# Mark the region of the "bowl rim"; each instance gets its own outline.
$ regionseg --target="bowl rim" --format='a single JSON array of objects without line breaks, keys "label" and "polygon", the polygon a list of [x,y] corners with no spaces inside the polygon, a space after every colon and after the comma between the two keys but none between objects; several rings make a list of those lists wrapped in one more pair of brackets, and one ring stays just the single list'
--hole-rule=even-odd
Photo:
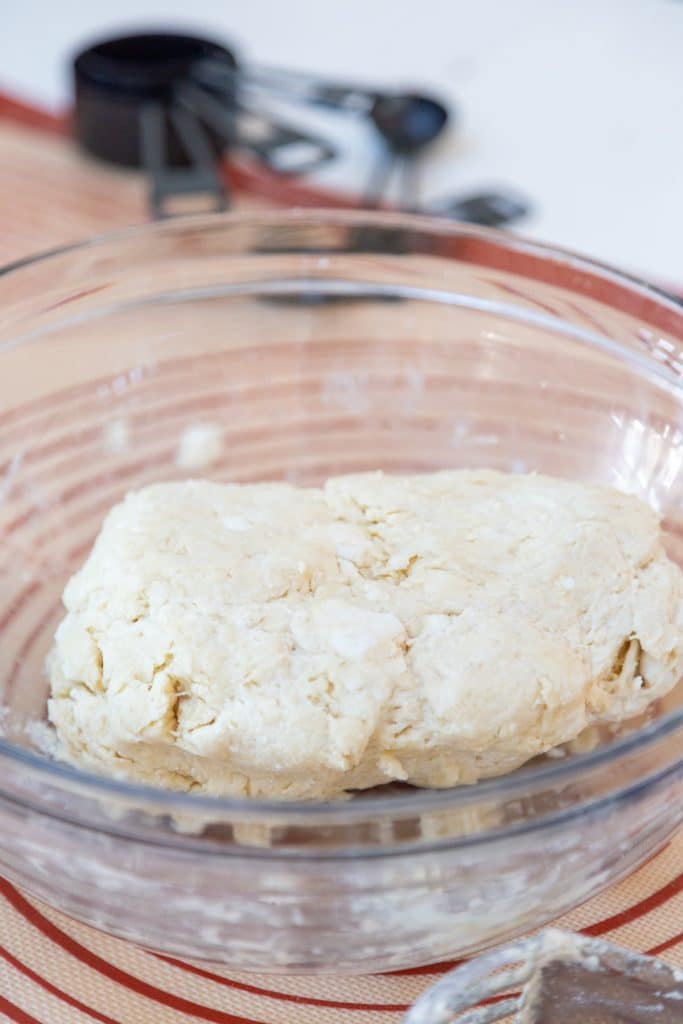
[{"label": "bowl rim", "polygon": [[662,286],[639,274],[586,255],[579,251],[544,241],[527,238],[502,229],[492,228],[432,215],[359,208],[353,210],[320,207],[295,207],[287,209],[237,211],[191,214],[127,226],[116,230],[102,232],[30,254],[0,265],[0,277],[22,270],[72,252],[89,250],[141,236],[172,234],[184,229],[218,228],[222,225],[271,223],[350,225],[359,224],[403,230],[409,228],[446,237],[468,237],[499,245],[511,252],[566,262],[576,269],[599,273],[614,279],[663,305],[683,321],[683,295],[679,298]]},{"label": "bowl rim", "polygon": [[[683,726],[683,705],[649,724],[592,751],[550,761],[527,772],[516,772],[482,780],[471,786],[457,786],[444,789],[419,789],[388,796],[380,788],[357,801],[331,800],[290,801],[211,796],[180,792],[103,776],[41,755],[0,737],[0,760],[25,769],[47,784],[63,784],[92,797],[114,796],[139,807],[153,804],[156,813],[194,812],[230,816],[236,821],[305,822],[309,824],[346,825],[374,819],[379,815],[395,816],[456,809],[492,797],[504,798],[541,784],[566,783],[591,770],[615,763],[632,753],[650,748]],[[219,230],[231,225],[266,224],[365,226],[399,230],[411,229],[446,238],[468,238],[499,247],[511,255],[529,256],[545,263],[561,263],[564,267],[611,281],[633,294],[643,297],[683,324],[683,304],[665,290],[640,277],[567,249],[522,238],[504,231],[429,216],[378,211],[305,209],[191,215],[138,225],[76,241],[15,260],[0,267],[0,279],[69,254],[98,248],[141,237],[162,236],[186,230]],[[529,820],[498,829],[486,829],[466,837],[470,843],[517,833]],[[669,383],[682,390],[680,379],[666,373]],[[616,788],[609,796],[617,800],[629,787]]]}]

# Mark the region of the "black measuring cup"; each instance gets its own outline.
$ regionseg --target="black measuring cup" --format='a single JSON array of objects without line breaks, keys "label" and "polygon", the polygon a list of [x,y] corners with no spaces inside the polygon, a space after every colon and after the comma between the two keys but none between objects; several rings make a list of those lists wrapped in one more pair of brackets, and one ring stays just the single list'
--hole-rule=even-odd
[{"label": "black measuring cup", "polygon": [[[280,173],[303,174],[335,157],[336,150],[326,141],[300,131],[259,111],[251,111],[244,99],[239,61],[232,49],[201,37],[170,33],[143,33],[99,41],[80,52],[73,61],[75,85],[74,132],[80,144],[90,153],[106,161],[124,166],[145,168],[150,180],[150,201],[153,215],[165,216],[168,200],[177,195],[206,194],[213,209],[225,209],[229,200],[226,183],[218,168],[219,158],[237,147],[254,155],[258,160]],[[294,151],[299,157],[293,161],[285,155]]]}]

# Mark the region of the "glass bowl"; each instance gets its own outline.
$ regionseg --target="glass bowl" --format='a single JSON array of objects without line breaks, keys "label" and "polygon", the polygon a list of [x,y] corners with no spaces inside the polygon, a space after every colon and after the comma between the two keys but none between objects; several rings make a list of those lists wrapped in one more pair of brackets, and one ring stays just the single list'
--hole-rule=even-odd
[{"label": "glass bowl", "polygon": [[343,802],[296,804],[220,800],[155,790],[89,775],[54,760],[45,719],[45,665],[65,580],[84,559],[107,509],[132,487],[191,474],[243,481],[278,478],[309,484],[346,471],[376,468],[404,472],[461,466],[540,471],[610,484],[639,494],[661,513],[671,556],[683,560],[683,310],[649,287],[582,259],[484,230],[395,215],[296,212],[176,220],[67,248],[8,268],[0,278],[0,699],[0,873],[35,896],[89,924],[159,951],[264,972],[365,972],[397,969],[468,954],[553,919],[632,870],[667,842],[681,818],[681,688],[638,724],[587,739],[585,752],[541,760],[509,776],[442,792],[391,786]]}]

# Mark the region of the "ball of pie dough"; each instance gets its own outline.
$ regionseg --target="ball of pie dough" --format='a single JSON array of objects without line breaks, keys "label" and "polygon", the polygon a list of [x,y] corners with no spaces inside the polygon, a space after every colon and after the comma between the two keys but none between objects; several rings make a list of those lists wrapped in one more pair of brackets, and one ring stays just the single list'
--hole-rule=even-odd
[{"label": "ball of pie dough", "polygon": [[507,772],[542,752],[573,739],[589,725],[636,715],[674,686],[683,668],[683,573],[664,553],[656,515],[640,501],[613,490],[534,475],[510,475],[492,471],[448,471],[403,477],[372,473],[333,478],[321,489],[301,489],[285,484],[229,485],[200,481],[154,485],[129,495],[109,513],[85,566],[69,581],[64,594],[65,613],[48,662],[51,685],[49,712],[66,759],[100,772],[181,790],[275,798],[328,798],[395,780],[441,788]]}]

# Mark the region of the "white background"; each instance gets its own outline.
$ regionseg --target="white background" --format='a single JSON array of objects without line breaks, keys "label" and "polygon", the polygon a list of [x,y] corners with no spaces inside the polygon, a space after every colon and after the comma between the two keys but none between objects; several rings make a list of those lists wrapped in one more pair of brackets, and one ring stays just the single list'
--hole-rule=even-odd
[{"label": "white background", "polygon": [[[67,58],[74,49],[94,36],[139,27],[179,26],[234,41],[244,58],[391,85],[429,86],[458,105],[459,123],[428,160],[424,175],[425,199],[491,186],[513,187],[534,201],[534,214],[518,230],[658,278],[662,283],[683,286],[683,0],[331,0],[195,0],[118,0],[102,3],[85,0],[1,0],[0,88],[56,109],[68,102]],[[345,156],[324,178],[338,186],[358,191],[375,154],[371,132],[348,117],[333,116],[322,123],[344,146]]]}]

